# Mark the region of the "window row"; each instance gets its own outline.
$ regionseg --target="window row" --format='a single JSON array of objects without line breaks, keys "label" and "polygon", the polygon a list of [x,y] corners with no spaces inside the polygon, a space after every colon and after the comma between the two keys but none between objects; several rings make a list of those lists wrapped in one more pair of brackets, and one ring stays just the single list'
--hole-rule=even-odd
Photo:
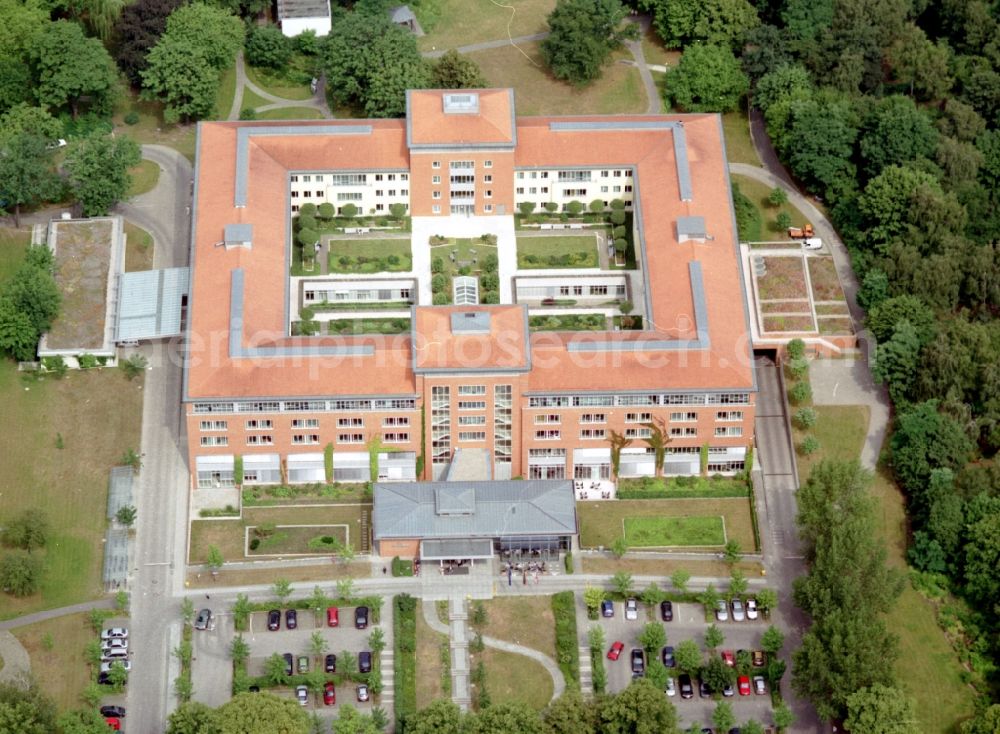
[{"label": "window row", "polygon": [[[611,177],[620,178],[629,175],[629,171],[623,170],[595,170],[584,169],[580,170],[566,170],[557,172],[558,179],[561,181],[573,180],[584,181],[589,181],[593,175],[598,175],[603,178],[607,178]],[[519,180],[530,179],[534,180],[539,178],[544,179],[548,179],[550,175],[550,171],[516,171],[516,178]]]},{"label": "window row", "polygon": [[564,395],[538,395],[529,397],[529,408],[579,407],[650,406],[689,405],[693,406],[712,405],[750,405],[750,393],[740,393],[645,394],[628,394]]},{"label": "window row", "polygon": [[[309,183],[313,182],[326,183],[326,176],[329,175],[331,185],[365,185],[368,181],[368,174],[292,174],[289,180],[293,183]],[[403,181],[408,181],[409,173],[378,173],[372,174],[374,182],[389,181]]]},{"label": "window row", "polygon": [[194,414],[226,413],[267,413],[290,412],[366,412],[396,410],[416,410],[416,398],[389,398],[387,399],[346,399],[295,401],[254,401],[230,402],[199,402],[193,404],[192,410]]}]

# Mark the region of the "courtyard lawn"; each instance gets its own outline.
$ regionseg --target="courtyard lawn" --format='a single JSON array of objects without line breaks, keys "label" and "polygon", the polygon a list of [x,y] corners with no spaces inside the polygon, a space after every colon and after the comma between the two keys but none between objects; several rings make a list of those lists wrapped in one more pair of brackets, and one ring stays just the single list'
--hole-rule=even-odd
[{"label": "courtyard lawn", "polygon": [[405,272],[412,268],[411,244],[409,238],[378,239],[357,238],[353,239],[328,239],[330,272],[352,273]]},{"label": "courtyard lawn", "polygon": [[[292,554],[308,554],[327,555],[333,553],[333,550],[311,550],[308,544],[312,539],[323,536],[330,536],[340,543],[346,543],[348,528],[344,525],[309,525],[298,527],[278,526],[270,537],[261,539],[256,550],[249,549],[249,556],[276,556]],[[255,538],[254,528],[250,527],[249,537],[251,541]]]},{"label": "courtyard lawn", "polygon": [[[127,89],[120,97],[113,116],[114,132],[131,138],[141,144],[158,144],[170,147],[183,154],[190,162],[194,163],[196,138],[196,125],[166,124],[163,119],[163,105],[158,102],[141,100],[133,90]],[[225,119],[228,114],[235,86],[235,72],[231,70],[223,75],[221,86],[224,87],[227,82],[226,74],[231,74],[232,86],[225,101],[220,101],[225,93],[221,92],[216,104],[225,106],[225,110],[219,119]],[[123,120],[131,111],[137,114],[139,120],[134,124],[128,125]]]},{"label": "courtyard lawn", "polygon": [[[749,124],[746,112],[742,110],[722,114],[722,122],[725,139],[727,158],[729,162],[743,163],[755,166],[761,166],[760,159],[753,145],[749,130]],[[757,183],[754,179],[741,178],[739,182],[741,191],[757,203],[747,190],[745,180]],[[763,215],[761,219],[767,219]]]},{"label": "courtyard lawn", "polygon": [[716,498],[711,499],[670,499],[591,501],[577,502],[577,512],[580,528],[580,543],[584,548],[610,547],[616,539],[622,536],[625,519],[646,518],[724,517],[726,539],[736,539],[744,549],[755,548],[748,498]]},{"label": "courtyard lawn", "polygon": [[477,663],[482,659],[486,672],[486,686],[491,700],[494,704],[504,702],[522,702],[534,709],[541,710],[550,702],[553,692],[553,681],[547,670],[540,663],[521,655],[486,647],[482,653],[470,655],[471,670],[475,670]]},{"label": "courtyard lawn", "polygon": [[321,119],[325,116],[318,109],[309,107],[284,107],[264,111],[256,113],[256,119],[261,120],[310,120]]},{"label": "courtyard lawn", "polygon": [[157,185],[160,174],[160,168],[158,164],[152,161],[143,159],[138,166],[130,170],[131,180],[131,185],[127,196],[136,196],[149,192]]},{"label": "courtyard lawn", "polygon": [[[787,230],[779,230],[776,223],[778,214],[783,212],[790,215],[792,226],[801,227],[810,221],[797,207],[787,202],[777,207],[770,204],[767,199],[772,190],[768,185],[744,176],[733,174],[731,178],[732,182],[738,184],[741,192],[756,206],[760,214],[762,233],[762,239],[767,240],[792,242],[787,234]],[[745,124],[746,118],[740,113],[731,113],[723,119],[729,161],[745,162],[760,166],[760,160],[741,160],[736,158],[730,142],[730,130],[736,143],[736,151],[744,150],[741,155],[746,154],[746,144],[752,145],[749,140],[749,132],[746,133],[746,141],[739,142],[736,127],[731,121],[727,127],[725,118],[739,114]]]},{"label": "courtyard lawn", "polygon": [[[666,49],[653,27],[650,25],[641,37],[641,43],[644,57],[647,64],[664,65],[669,69],[677,65],[681,56],[681,51]],[[660,81],[663,77],[661,73],[655,72],[654,80]]]},{"label": "courtyard lawn", "polygon": [[[209,547],[213,545],[219,548],[225,561],[241,561],[247,558],[244,553],[244,529],[248,526],[254,526],[269,522],[279,525],[348,525],[350,545],[356,552],[361,551],[361,516],[363,511],[371,513],[371,504],[348,505],[344,504],[333,504],[326,506],[296,507],[292,506],[244,508],[243,519],[197,519],[191,521],[189,561],[193,564],[204,563]],[[317,529],[310,537],[324,534]]]},{"label": "courtyard lawn", "polygon": [[494,598],[483,602],[487,612],[488,621],[483,630],[483,635],[529,647],[555,659],[555,630],[551,599],[547,596],[519,596]]},{"label": "courtyard lawn", "polygon": [[72,614],[14,629],[14,635],[26,649],[30,657],[32,676],[61,710],[80,707],[80,695],[90,681],[90,669],[84,658],[84,649],[87,643],[97,637],[88,623],[88,614]]},{"label": "courtyard lawn", "polygon": [[[469,53],[468,57],[478,64],[491,87],[513,87],[517,113],[522,116],[537,115],[641,113],[647,109],[647,102],[638,69],[618,61],[632,59],[626,50],[616,51],[603,69],[602,76],[592,84],[579,88],[552,77],[542,59],[538,42],[526,42],[516,47],[508,46]],[[470,12],[465,17],[476,18]]]},{"label": "courtyard lawn", "polygon": [[310,88],[310,81],[313,74],[309,59],[301,54],[294,54],[280,70],[275,70],[245,65],[246,72],[248,79],[258,87],[271,94],[284,99],[295,100],[306,100],[312,98],[313,94]]},{"label": "courtyard lawn", "polygon": [[505,0],[502,4],[489,0],[423,0],[412,7],[427,35],[417,40],[420,51],[442,50],[476,43],[508,39],[508,30],[511,37],[530,35],[547,31],[546,18],[556,5],[555,0]]},{"label": "courtyard lawn", "polygon": [[259,95],[248,87],[244,87],[243,91],[241,109],[241,113],[250,109],[256,110],[258,108],[271,104],[272,102]]},{"label": "courtyard lawn", "polygon": [[811,470],[822,458],[831,458],[839,460],[855,460],[860,454],[868,428],[870,413],[868,406],[812,406],[817,413],[818,418],[815,426],[807,431],[797,428],[793,428],[793,439],[797,447],[808,433],[813,435],[820,441],[820,450],[810,456],[797,455],[797,461],[800,484],[805,484]]},{"label": "courtyard lawn", "polygon": [[596,235],[565,235],[517,237],[517,253],[518,267],[524,269],[568,268],[599,268],[598,247]]},{"label": "courtyard lawn", "polygon": [[145,230],[127,221],[124,225],[126,237],[125,272],[150,270],[153,266],[154,243],[151,235]]},{"label": "courtyard lawn", "polygon": [[30,226],[21,231],[8,228],[0,228],[0,286],[12,276],[22,262],[26,249],[30,242]]},{"label": "courtyard lawn", "polygon": [[442,644],[448,651],[446,655],[450,656],[447,637],[430,628],[425,620],[422,607],[419,603],[416,612],[416,702],[418,709],[422,709],[439,698],[447,697],[443,685],[446,667],[442,657]]},{"label": "courtyard lawn", "polygon": [[327,582],[340,578],[367,578],[372,576],[372,566],[369,561],[345,563],[338,561],[330,564],[293,566],[282,566],[280,574],[276,574],[275,570],[270,568],[260,568],[233,570],[221,569],[214,578],[204,568],[189,572],[185,582],[188,587],[200,588],[226,586],[239,587],[244,586],[270,584],[279,576],[291,582]]},{"label": "courtyard lawn", "polygon": [[363,319],[342,319],[328,322],[328,329],[327,333],[343,335],[354,334],[396,334],[408,332],[410,328],[410,318],[365,318]]},{"label": "courtyard lawn", "polygon": [[629,547],[724,546],[727,538],[722,517],[702,516],[690,517],[625,517],[624,522],[624,536]]},{"label": "courtyard lawn", "polygon": [[216,97],[215,108],[213,120],[226,120],[231,110],[235,95],[237,83],[236,80],[236,71],[235,65],[222,72]]},{"label": "courtyard lawn", "polygon": [[620,479],[618,485],[618,496],[623,499],[661,499],[684,498],[748,497],[748,490],[746,482],[734,477],[713,478],[705,477],[644,477],[636,478]]},{"label": "courtyard lawn", "polygon": [[529,316],[529,327],[531,331],[602,331],[607,330],[607,318],[600,314],[571,314],[567,315]]}]

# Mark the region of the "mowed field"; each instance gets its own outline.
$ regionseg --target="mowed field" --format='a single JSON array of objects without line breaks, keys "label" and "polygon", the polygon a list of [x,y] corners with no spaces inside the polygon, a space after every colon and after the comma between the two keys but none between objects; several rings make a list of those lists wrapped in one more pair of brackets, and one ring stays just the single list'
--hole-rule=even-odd
[{"label": "mowed field", "polygon": [[420,8],[415,10],[425,27],[426,35],[418,40],[420,51],[441,50],[478,43],[506,39],[509,33],[512,38],[544,32],[548,30],[546,19],[556,5],[555,0],[504,0],[498,3],[491,0],[422,0]]},{"label": "mowed field", "polygon": [[[4,471],[0,473],[0,522],[28,508],[41,508],[46,513],[52,530],[46,551],[41,592],[25,599],[2,597],[0,617],[7,618],[42,609],[67,605],[102,595],[101,580],[102,557],[101,550],[105,526],[108,473],[128,448],[139,449],[142,401],[142,379],[129,382],[118,369],[70,371],[64,379],[27,377],[17,372],[15,362],[0,360],[0,403],[3,407],[4,429],[0,434],[0,453]],[[10,276],[22,259],[28,236],[13,237],[7,229],[0,237],[0,283]],[[63,448],[56,448],[61,434]]]}]

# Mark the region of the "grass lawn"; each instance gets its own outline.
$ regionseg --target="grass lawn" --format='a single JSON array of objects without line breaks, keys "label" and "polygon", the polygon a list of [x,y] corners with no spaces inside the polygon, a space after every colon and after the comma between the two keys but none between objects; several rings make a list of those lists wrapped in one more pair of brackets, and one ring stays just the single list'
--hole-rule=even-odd
[{"label": "grass lawn", "polygon": [[[626,51],[618,51],[604,68],[602,77],[586,87],[578,88],[554,78],[548,71],[541,57],[539,42],[521,44],[520,49],[509,46],[470,53],[469,57],[479,65],[491,87],[512,87],[515,91],[515,104],[519,115],[536,115],[638,113],[646,111],[647,101],[637,68],[617,62],[631,57]],[[464,16],[478,23],[478,17],[466,11]]]},{"label": "grass lawn", "polygon": [[239,586],[271,584],[278,578],[283,578],[291,582],[330,582],[340,578],[367,578],[371,576],[371,564],[366,562],[353,562],[345,564],[339,562],[330,564],[299,566],[284,566],[279,570],[268,568],[237,570],[220,570],[215,579],[206,571],[196,571],[188,574],[185,585],[196,588],[208,588],[216,586]]},{"label": "grass lawn", "polygon": [[807,262],[814,300],[819,301],[846,301],[839,279],[833,257],[808,257]]},{"label": "grass lawn", "polygon": [[867,432],[870,416],[870,409],[866,406],[813,406],[817,413],[818,419],[815,426],[807,431],[797,428],[793,428],[793,436],[796,447],[809,432],[820,441],[820,450],[810,456],[799,455],[797,459],[800,484],[805,483],[812,468],[823,458],[832,458],[840,460],[856,459],[860,454]]},{"label": "grass lawn", "polygon": [[127,221],[124,226],[126,237],[125,270],[127,272],[150,270],[153,266],[154,243],[151,235],[145,230]]},{"label": "grass lawn", "polygon": [[486,687],[493,703],[516,701],[522,702],[534,709],[541,710],[550,702],[553,692],[553,684],[551,676],[541,664],[524,656],[487,647],[482,653],[470,655],[470,663],[472,671],[481,659],[484,663],[486,670]]},{"label": "grass lawn", "polygon": [[483,635],[529,647],[555,659],[555,630],[551,599],[547,596],[520,596],[514,597],[496,598],[483,602],[487,611],[488,621],[483,631]]},{"label": "grass lawn", "polygon": [[[722,114],[722,122],[725,139],[727,158],[729,162],[743,163],[755,166],[761,166],[761,162],[753,145],[749,130],[748,114],[743,110],[728,113]],[[753,200],[753,196],[747,192],[744,181],[751,181],[759,183],[752,179],[741,178],[739,182],[741,190]]]},{"label": "grass lawn", "polygon": [[743,548],[748,549],[755,547],[751,523],[749,503],[746,498],[715,498],[711,499],[674,499],[587,501],[577,503],[577,513],[579,520],[581,546],[589,548],[600,546],[607,548],[621,535],[625,518],[671,518],[724,516],[727,538],[737,540]]},{"label": "grass lawn", "polygon": [[725,545],[726,539],[722,517],[702,516],[688,517],[641,517],[624,519],[624,533],[629,547],[661,547]]},{"label": "grass lawn", "polygon": [[[730,568],[724,561],[707,561],[684,559],[671,560],[661,559],[621,558],[586,556],[582,558],[583,572],[612,575],[620,570],[637,575],[659,575],[668,576],[677,570],[684,569],[694,576],[719,577],[727,577],[732,573]],[[743,561],[735,565],[749,577],[761,576],[762,565],[756,562]]]},{"label": "grass lawn", "polygon": [[419,709],[423,709],[435,700],[446,696],[442,685],[445,666],[442,660],[441,650],[442,644],[447,645],[447,637],[431,629],[424,618],[422,606],[418,604],[416,616],[416,704]]},{"label": "grass lawn", "polygon": [[325,116],[317,109],[309,107],[288,107],[286,108],[278,108],[256,113],[256,119],[261,120],[310,120],[321,119]]},{"label": "grass lawn", "polygon": [[[670,68],[676,66],[681,56],[681,52],[676,50],[668,50],[659,38],[651,24],[642,36],[641,41],[644,57],[647,64],[664,65]],[[659,79],[659,77],[654,77],[654,79]]]},{"label": "grass lawn", "polygon": [[[683,477],[644,477],[620,479],[618,485],[619,497],[622,492],[669,492],[669,498],[743,497],[749,496],[746,482],[735,478]],[[643,499],[646,497],[623,497],[627,499]]]},{"label": "grass lawn", "polygon": [[808,297],[802,259],[799,254],[791,256],[765,256],[766,275],[756,277],[759,298],[763,300],[776,299],[807,299]]},{"label": "grass lawn", "polygon": [[769,301],[761,304],[761,310],[762,314],[800,314],[807,315],[811,314],[809,301],[805,299],[791,299],[789,300],[783,300]]},{"label": "grass lawn", "polygon": [[[127,89],[122,96],[113,117],[114,133],[128,136],[141,144],[161,144],[175,149],[186,157],[193,163],[195,155],[196,125],[165,124],[162,115],[163,105],[158,102],[140,100],[133,90]],[[125,124],[124,117],[130,112],[134,112],[140,117],[134,125]],[[228,114],[228,106],[222,118]],[[230,92],[229,105],[233,99]]]},{"label": "grass lawn", "polygon": [[19,231],[9,228],[0,228],[0,285],[11,277],[22,262],[26,249],[30,242],[30,228],[26,231]]},{"label": "grass lawn", "polygon": [[[353,239],[328,239],[330,272],[352,273],[401,272],[409,271],[412,267],[411,243],[409,238],[379,239],[357,238]],[[360,262],[361,257],[367,258],[367,262]],[[395,258],[396,262],[391,262],[388,258]]]},{"label": "grass lawn", "polygon": [[[306,58],[300,55],[295,55],[290,60],[287,66],[279,71],[265,68],[245,66],[248,79],[263,90],[281,98],[292,100],[305,100],[313,97],[307,76],[311,73],[306,69]],[[289,73],[307,80],[303,83],[298,83],[293,79],[289,79]]]},{"label": "grass lawn", "polygon": [[[311,525],[300,527],[285,527],[279,526],[270,537],[261,540],[260,544],[256,551],[250,549],[249,556],[270,556],[288,554],[305,554],[328,555],[333,551],[316,551],[309,548],[309,541],[319,536],[331,536],[341,543],[345,543],[347,539],[347,527],[340,525],[327,526]],[[251,527],[250,538],[255,538]]]},{"label": "grass lawn", "polygon": [[517,237],[517,251],[518,267],[526,269],[547,268],[598,268],[599,264],[597,239],[595,235],[554,235],[556,236]]},{"label": "grass lawn", "polygon": [[796,315],[776,316],[772,315],[763,317],[763,331],[772,333],[783,332],[813,332],[817,330],[811,315]]},{"label": "grass lawn", "polygon": [[255,109],[272,103],[271,101],[262,97],[247,87],[244,87],[241,108],[241,112],[250,109]]},{"label": "grass lawn", "polygon": [[160,174],[160,168],[158,164],[149,160],[142,160],[138,166],[130,170],[131,179],[131,185],[127,196],[135,196],[149,192],[157,185]]},{"label": "grass lawn", "polygon": [[[792,225],[800,227],[810,221],[798,208],[787,202],[777,207],[770,204],[767,199],[772,190],[768,185],[750,178],[734,174],[731,177],[732,182],[738,184],[741,191],[759,210],[763,230],[762,238],[766,240],[783,241],[791,241],[787,234],[787,230],[779,230],[775,222],[779,213],[784,212],[790,216]],[[727,153],[730,161],[737,161],[730,140],[730,130],[736,131],[731,122],[728,127],[724,117],[724,128],[726,135]],[[752,161],[745,161],[759,166],[761,162],[757,159]],[[740,113],[730,113],[731,115],[740,114],[745,125],[745,117]],[[749,144],[749,133],[746,132],[746,143]],[[736,149],[743,148],[742,143]]]},{"label": "grass lawn", "polygon": [[535,316],[529,317],[529,327],[531,331],[603,331],[608,329],[606,317],[600,314],[572,314],[568,315],[557,315]]},{"label": "grass lawn", "polygon": [[[189,558],[191,563],[203,563],[210,545],[215,545],[221,550],[224,559],[231,561],[245,560],[244,549],[244,527],[270,522],[280,525],[320,524],[329,525],[348,524],[351,545],[357,552],[360,548],[362,509],[371,512],[371,505],[339,505],[303,507],[261,507],[245,508],[243,519],[200,519],[191,521]],[[310,537],[323,534],[317,530]]]},{"label": "grass lawn", "polygon": [[[71,372],[63,380],[21,376],[12,362],[4,361],[0,363],[0,402],[3,406],[5,429],[0,435],[0,456],[5,470],[0,475],[0,518],[8,518],[30,507],[43,509],[52,528],[45,556],[45,570],[40,593],[24,599],[3,598],[0,617],[8,618],[39,610],[68,605],[101,596],[102,539],[105,531],[108,473],[128,448],[139,449],[142,400],[142,379],[129,383],[116,368]],[[55,448],[58,435],[62,435],[64,449]]]},{"label": "grass lawn", "polygon": [[508,38],[508,24],[511,38],[548,31],[546,18],[556,5],[555,0],[506,0],[501,4],[485,0],[421,0],[420,4],[414,4],[413,9],[422,25],[426,35],[418,40],[420,51],[440,50],[482,42]]},{"label": "grass lawn", "polygon": [[60,709],[77,708],[81,706],[80,694],[90,681],[90,670],[84,658],[84,647],[95,635],[88,622],[88,614],[73,614],[22,627],[14,630],[14,634],[29,653],[32,674]]},{"label": "grass lawn", "polygon": [[228,119],[234,100],[236,89],[236,71],[235,65],[222,72],[216,98],[213,120],[224,120]]},{"label": "grass lawn", "polygon": [[398,334],[410,331],[410,319],[406,318],[366,318],[364,319],[344,319],[328,322],[328,333],[344,335],[349,334]]}]

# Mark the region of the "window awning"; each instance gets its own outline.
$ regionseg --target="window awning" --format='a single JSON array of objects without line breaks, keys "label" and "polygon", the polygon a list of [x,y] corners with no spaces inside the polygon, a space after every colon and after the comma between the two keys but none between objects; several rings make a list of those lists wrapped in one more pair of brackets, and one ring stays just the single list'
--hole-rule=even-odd
[{"label": "window awning", "polygon": [[606,463],[610,462],[611,456],[611,452],[610,448],[588,448],[586,449],[574,449],[573,454],[573,459],[575,464],[589,464]]},{"label": "window awning", "polygon": [[196,457],[196,470],[200,472],[205,471],[233,471],[234,467],[234,455],[215,455],[213,456],[202,456]]},{"label": "window awning", "polygon": [[488,539],[444,539],[440,540],[422,540],[420,546],[420,559],[426,561],[460,559],[488,559],[493,557],[492,541]]},{"label": "window awning", "polygon": [[296,469],[324,469],[324,457],[322,453],[304,453],[302,454],[289,454],[287,457],[287,467],[289,471]]},{"label": "window awning", "polygon": [[350,468],[363,468],[368,469],[370,464],[370,459],[368,454],[364,452],[342,452],[334,451],[333,458],[333,464],[335,468],[345,469]]},{"label": "window awning", "polygon": [[250,468],[262,470],[280,470],[280,458],[278,454],[248,454],[243,456],[244,469]]}]

